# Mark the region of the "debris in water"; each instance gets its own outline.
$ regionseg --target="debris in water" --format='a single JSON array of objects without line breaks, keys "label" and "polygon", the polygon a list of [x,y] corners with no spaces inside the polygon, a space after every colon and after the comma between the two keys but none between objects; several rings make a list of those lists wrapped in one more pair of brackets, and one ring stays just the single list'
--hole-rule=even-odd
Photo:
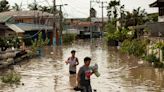
[{"label": "debris in water", "polygon": [[51,55],[55,54],[53,53],[55,52],[50,52]]}]

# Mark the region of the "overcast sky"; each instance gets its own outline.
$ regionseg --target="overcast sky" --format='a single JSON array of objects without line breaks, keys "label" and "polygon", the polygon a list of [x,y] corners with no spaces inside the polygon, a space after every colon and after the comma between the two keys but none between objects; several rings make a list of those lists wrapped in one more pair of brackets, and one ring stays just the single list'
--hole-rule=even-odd
[{"label": "overcast sky", "polygon": [[[89,15],[90,0],[56,0],[57,2],[57,4],[67,4],[69,5],[65,6],[62,8],[65,15],[65,17],[69,17],[70,19],[70,17],[79,18],[88,17]],[[156,0],[121,0],[121,5],[123,4],[125,5],[125,9],[128,11],[132,11],[132,10],[137,8],[140,7],[143,9],[147,9],[145,10],[149,13],[152,13],[157,12],[158,9],[156,8],[150,8],[149,5],[150,4],[154,2]],[[27,5],[34,2],[34,0],[8,0],[11,5],[15,5],[13,4],[16,3],[20,5],[21,5],[22,2],[22,7],[25,9],[27,9]],[[36,2],[40,5],[45,5],[47,6],[52,5],[53,0],[36,0]],[[101,17],[101,11],[100,4],[96,3],[92,3],[92,7],[96,9],[97,11],[97,16],[100,17]],[[106,8],[104,8],[104,16],[106,16]],[[99,0],[101,1],[105,1],[109,2],[111,0]],[[106,6],[107,6],[107,4],[103,4]],[[95,1],[97,0],[93,0]]]}]

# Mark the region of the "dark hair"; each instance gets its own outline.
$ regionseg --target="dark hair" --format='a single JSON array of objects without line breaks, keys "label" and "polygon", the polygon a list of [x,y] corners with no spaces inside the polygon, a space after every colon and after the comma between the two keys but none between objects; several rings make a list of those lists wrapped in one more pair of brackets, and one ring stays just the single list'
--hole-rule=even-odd
[{"label": "dark hair", "polygon": [[89,57],[85,57],[84,59],[84,63],[87,61],[91,61],[91,58]]},{"label": "dark hair", "polygon": [[75,53],[77,51],[73,50],[72,49],[71,53]]}]

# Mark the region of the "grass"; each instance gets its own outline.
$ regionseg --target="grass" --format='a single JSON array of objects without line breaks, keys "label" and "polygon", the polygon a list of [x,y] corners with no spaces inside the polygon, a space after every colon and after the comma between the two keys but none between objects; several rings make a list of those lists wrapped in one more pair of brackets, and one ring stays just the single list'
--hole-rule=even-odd
[{"label": "grass", "polygon": [[10,84],[14,84],[19,85],[20,84],[21,76],[20,74],[14,71],[10,71],[1,77],[1,81],[4,83]]}]

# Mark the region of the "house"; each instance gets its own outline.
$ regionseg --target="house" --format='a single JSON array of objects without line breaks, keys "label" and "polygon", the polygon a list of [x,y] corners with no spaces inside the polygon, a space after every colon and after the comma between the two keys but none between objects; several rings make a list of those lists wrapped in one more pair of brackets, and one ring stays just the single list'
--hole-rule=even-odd
[{"label": "house", "polygon": [[24,31],[20,31],[18,30],[14,31],[7,26],[6,23],[13,23],[14,21],[11,16],[0,16],[0,37],[9,37],[17,35],[17,36],[22,34],[23,32]]},{"label": "house", "polygon": [[159,14],[158,18],[158,22],[164,22],[164,0],[158,0],[156,1],[151,4],[150,3],[150,7],[158,7]]},{"label": "house", "polygon": [[76,25],[79,31],[79,36],[78,34],[79,38],[92,38],[90,37],[95,38],[96,38],[100,37],[102,33],[101,34],[100,27],[101,29],[101,24],[100,23],[90,22],[80,22]]},{"label": "house", "polygon": [[164,37],[164,0],[158,0],[156,1],[151,4],[150,3],[150,7],[158,7],[158,21],[156,22],[152,22],[146,23],[143,25],[139,25],[134,27],[134,29],[136,29],[140,31],[141,33],[141,30],[146,29],[150,30],[149,31],[148,35],[146,36],[153,37]]},{"label": "house", "polygon": [[[78,34],[79,38],[92,38],[90,37],[96,38],[101,36],[99,35],[102,35],[101,29],[102,27],[102,18],[94,18],[96,17],[90,19],[92,20],[90,22],[89,18],[75,18],[65,19],[65,25],[64,30],[65,28],[64,32],[65,31],[64,33],[74,33]],[[107,18],[104,18],[104,22],[105,24],[108,20]]]},{"label": "house", "polygon": [[[44,39],[46,34],[50,40],[50,44],[54,43],[53,42],[53,26],[52,28],[53,22],[53,14],[48,13],[39,11],[9,11],[5,12],[1,12],[0,15],[0,19],[2,19],[0,23],[2,24],[0,26],[3,27],[0,31],[0,35],[1,37],[4,36],[14,35],[16,34],[20,36],[22,38],[27,39],[30,43],[31,41],[31,40],[36,38],[38,33],[42,31],[43,33],[43,37]],[[57,27],[59,26],[59,22],[57,22]],[[6,16],[6,18],[2,18],[5,16]],[[28,45],[28,43],[25,44]],[[27,42],[26,40],[25,42]]]},{"label": "house", "polygon": [[44,25],[36,24],[24,23],[20,23],[10,24],[6,23],[6,26],[12,30],[15,31],[23,32],[23,35],[20,36],[22,36],[24,40],[26,45],[30,45],[31,44],[31,40],[37,39],[39,31],[40,32],[44,33],[41,35],[43,35],[43,39],[45,39],[47,37],[49,38],[50,42],[49,44],[52,44],[53,38],[53,34],[52,32],[53,28],[52,26]]},{"label": "house", "polygon": [[14,19],[16,24],[17,23],[32,23],[36,24],[49,25],[53,25],[53,14],[51,14],[49,13],[36,10],[31,10],[33,11],[10,11],[2,12],[1,11],[0,16],[12,16]]}]

